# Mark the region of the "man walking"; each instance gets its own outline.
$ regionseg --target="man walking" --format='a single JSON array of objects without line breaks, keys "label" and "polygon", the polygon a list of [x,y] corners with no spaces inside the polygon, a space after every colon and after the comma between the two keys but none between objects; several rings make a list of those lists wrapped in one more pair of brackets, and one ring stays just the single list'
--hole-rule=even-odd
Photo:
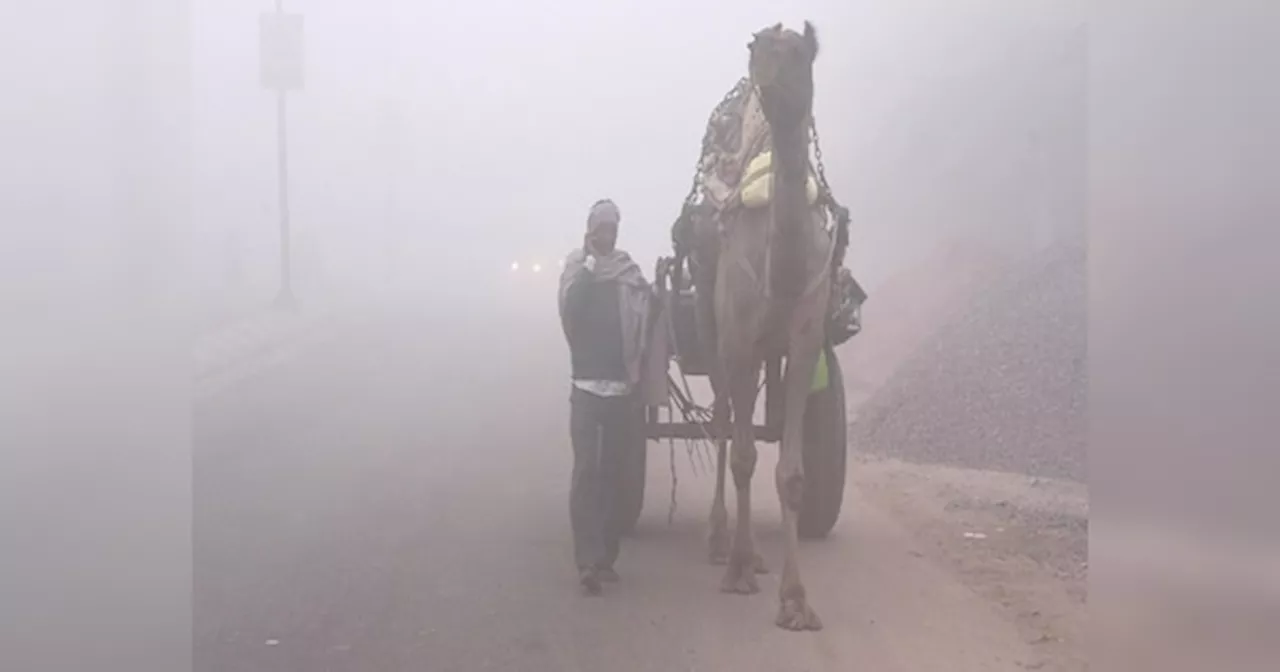
[{"label": "man walking", "polygon": [[606,198],[595,203],[589,211],[584,245],[567,256],[560,282],[559,310],[571,357],[572,373],[570,433],[574,454],[570,501],[575,560],[582,588],[590,595],[600,594],[602,582],[617,581],[614,563],[619,555],[620,537],[615,504],[621,489],[623,451],[644,449],[635,439],[640,415],[635,386],[639,383],[651,290],[636,262],[616,246],[621,214],[616,205]]}]

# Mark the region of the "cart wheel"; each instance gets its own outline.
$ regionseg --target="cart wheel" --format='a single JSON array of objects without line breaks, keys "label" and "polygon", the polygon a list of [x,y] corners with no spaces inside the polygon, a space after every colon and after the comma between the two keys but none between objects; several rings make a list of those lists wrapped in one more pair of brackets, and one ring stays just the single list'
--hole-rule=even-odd
[{"label": "cart wheel", "polygon": [[834,351],[828,347],[826,351],[828,382],[826,388],[811,395],[805,412],[803,461],[806,480],[803,500],[797,523],[799,537],[809,539],[825,538],[837,522],[841,509],[846,479],[847,449],[847,413],[842,372]]},{"label": "cart wheel", "polygon": [[641,418],[636,425],[635,439],[624,457],[622,468],[621,489],[617,503],[616,515],[619,528],[624,535],[633,533],[643,508],[646,479],[648,441],[643,429],[643,407],[641,407]]}]

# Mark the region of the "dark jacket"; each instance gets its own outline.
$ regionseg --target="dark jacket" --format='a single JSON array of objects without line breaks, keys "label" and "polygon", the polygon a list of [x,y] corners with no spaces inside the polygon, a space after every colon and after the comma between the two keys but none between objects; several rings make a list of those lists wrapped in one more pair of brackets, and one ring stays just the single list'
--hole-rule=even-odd
[{"label": "dark jacket", "polygon": [[566,290],[561,318],[571,354],[572,376],[573,380],[595,380],[628,381],[623,339],[619,281],[615,279],[600,279],[585,268],[581,268],[576,272],[584,274],[569,284]]}]

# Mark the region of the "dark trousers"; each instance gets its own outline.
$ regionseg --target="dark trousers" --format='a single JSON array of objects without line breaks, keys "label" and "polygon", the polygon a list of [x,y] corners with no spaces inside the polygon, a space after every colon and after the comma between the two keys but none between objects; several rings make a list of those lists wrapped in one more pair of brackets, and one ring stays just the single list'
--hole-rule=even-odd
[{"label": "dark trousers", "polygon": [[632,427],[634,395],[603,397],[574,387],[571,393],[570,431],[574,454],[570,499],[570,511],[574,542],[575,563],[580,570],[591,568],[611,568],[619,555],[620,535],[615,508],[621,491],[622,456],[629,443]]}]

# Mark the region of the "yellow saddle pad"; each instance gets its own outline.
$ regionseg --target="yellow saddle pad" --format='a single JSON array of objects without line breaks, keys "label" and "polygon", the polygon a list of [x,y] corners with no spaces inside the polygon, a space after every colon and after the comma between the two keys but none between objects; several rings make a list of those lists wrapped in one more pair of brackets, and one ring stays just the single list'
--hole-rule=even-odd
[{"label": "yellow saddle pad", "polygon": [[[746,208],[757,208],[766,206],[770,203],[772,174],[771,151],[766,150],[751,160],[741,182],[740,193],[740,200]],[[806,194],[808,203],[812,205],[816,203],[818,195],[818,186],[815,178],[811,172],[806,182]]]}]

